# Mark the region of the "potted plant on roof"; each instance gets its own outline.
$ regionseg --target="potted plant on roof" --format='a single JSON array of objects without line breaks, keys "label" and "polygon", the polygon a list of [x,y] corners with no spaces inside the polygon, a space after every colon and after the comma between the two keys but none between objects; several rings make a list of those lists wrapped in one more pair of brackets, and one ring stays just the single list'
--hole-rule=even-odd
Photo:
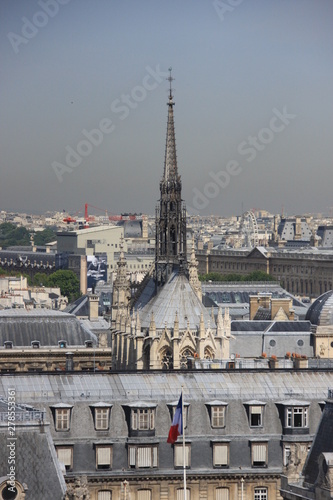
[{"label": "potted plant on roof", "polygon": [[294,362],[294,366],[297,370],[298,369],[308,368],[308,359],[306,355],[301,355],[297,353],[293,353]]},{"label": "potted plant on roof", "polygon": [[275,369],[278,368],[279,364],[279,362],[277,356],[273,354],[273,355],[270,356],[269,362],[269,366],[271,369]]}]

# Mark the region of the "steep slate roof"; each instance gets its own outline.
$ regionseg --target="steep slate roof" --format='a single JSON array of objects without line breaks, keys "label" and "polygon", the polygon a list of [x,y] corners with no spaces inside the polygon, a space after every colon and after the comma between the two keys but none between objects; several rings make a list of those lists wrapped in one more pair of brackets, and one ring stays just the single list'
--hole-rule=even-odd
[{"label": "steep slate roof", "polygon": [[20,309],[0,310],[0,346],[3,346],[5,341],[12,341],[14,347],[30,346],[32,341],[39,341],[41,346],[57,346],[59,340],[66,340],[68,346],[84,345],[85,340],[91,340],[97,345],[97,338],[89,329],[84,327],[74,315],[58,311],[41,309],[26,310]]},{"label": "steep slate roof", "polygon": [[174,327],[175,316],[177,311],[179,322],[179,329],[183,330],[187,328],[187,323],[192,330],[198,328],[201,313],[203,313],[205,326],[216,327],[209,313],[197,296],[189,283],[188,279],[177,271],[173,271],[168,281],[161,289],[156,296],[152,298],[140,312],[141,327],[145,328],[149,327],[152,312],[153,312],[156,326],[157,329],[170,328]]},{"label": "steep slate roof", "polygon": [[303,469],[303,473],[305,482],[310,485],[314,485],[318,476],[319,471],[318,462],[319,455],[322,453],[333,453],[333,400],[329,399],[326,403],[319,426],[317,432]]},{"label": "steep slate roof", "polygon": [[[15,409],[17,422],[15,430],[16,448],[15,478],[21,484],[25,483],[28,487],[25,496],[25,500],[44,500],[48,498],[57,499],[63,498],[66,488],[60,465],[57,459],[49,425],[44,425],[42,430],[39,422],[35,418],[31,418],[31,411],[36,409],[31,407],[20,405],[16,405]],[[7,421],[4,421],[0,427],[0,449],[5,450],[8,443],[8,434]],[[6,453],[0,453],[0,469],[3,473],[8,470],[8,466],[7,462],[8,456]],[[8,411],[8,404],[5,400],[0,400],[0,412]]]}]

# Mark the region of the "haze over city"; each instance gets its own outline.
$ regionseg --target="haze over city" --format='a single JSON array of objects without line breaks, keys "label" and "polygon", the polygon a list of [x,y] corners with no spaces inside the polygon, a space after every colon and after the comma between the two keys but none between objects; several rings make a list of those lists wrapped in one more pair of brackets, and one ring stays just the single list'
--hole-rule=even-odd
[{"label": "haze over city", "polygon": [[332,202],[332,84],[333,6],[330,0],[252,1],[135,1],[39,0],[3,0],[0,5],[2,78],[1,109],[1,156],[0,209],[36,213],[52,210],[65,210],[74,214],[86,202],[114,213],[133,211],[147,213],[154,212],[164,160],[168,89],[168,67],[172,67],[175,121],[179,169],[183,184],[183,197],[191,213],[228,215],[252,208],[263,208],[274,213],[280,212],[283,206],[286,213],[328,212]]}]

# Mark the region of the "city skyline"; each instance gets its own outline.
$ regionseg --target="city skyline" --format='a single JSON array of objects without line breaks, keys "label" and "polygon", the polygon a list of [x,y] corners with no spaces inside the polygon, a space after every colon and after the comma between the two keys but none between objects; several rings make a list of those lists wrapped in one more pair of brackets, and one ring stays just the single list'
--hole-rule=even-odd
[{"label": "city skyline", "polygon": [[36,213],[63,209],[73,214],[86,202],[113,213],[128,212],[153,213],[158,196],[158,189],[164,158],[168,85],[168,68],[172,66],[179,173],[182,178],[183,196],[190,213],[228,215],[240,213],[254,207],[278,213],[283,206],[287,213],[328,212],[331,205],[332,158],[329,133],[332,125],[332,69],[331,64],[333,7],[329,1],[255,2],[227,1],[167,3],[146,1],[119,3],[102,1],[97,4],[65,0],[18,1],[2,1],[1,14],[3,77],[1,142],[2,148],[0,193],[2,210]]}]

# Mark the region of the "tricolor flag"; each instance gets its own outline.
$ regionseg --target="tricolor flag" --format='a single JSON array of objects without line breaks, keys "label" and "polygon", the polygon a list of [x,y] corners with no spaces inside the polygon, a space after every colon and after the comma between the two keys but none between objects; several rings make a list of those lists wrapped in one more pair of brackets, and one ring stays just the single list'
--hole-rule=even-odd
[{"label": "tricolor flag", "polygon": [[177,405],[173,419],[172,424],[170,428],[168,436],[167,443],[174,444],[177,440],[178,436],[182,434],[183,432],[183,425],[182,404],[182,394]]}]

